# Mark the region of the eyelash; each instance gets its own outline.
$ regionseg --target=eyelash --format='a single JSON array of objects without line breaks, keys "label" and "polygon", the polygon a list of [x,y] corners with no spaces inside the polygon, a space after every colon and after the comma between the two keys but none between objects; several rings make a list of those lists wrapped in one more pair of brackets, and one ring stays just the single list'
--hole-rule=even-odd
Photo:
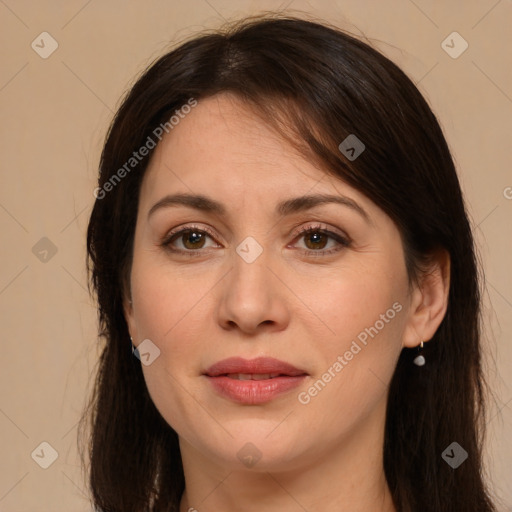
[{"label": "eyelash", "polygon": [[[351,240],[324,228],[320,225],[302,227],[296,234],[294,239],[302,237],[310,233],[320,233],[328,236],[340,244],[337,248],[326,250],[313,250],[301,249],[302,253],[307,255],[324,256],[328,256],[338,252],[351,245]],[[208,235],[212,238],[216,237],[208,228],[191,225],[180,230],[169,233],[163,240],[160,245],[170,252],[174,253],[183,254],[192,257],[201,255],[204,251],[200,249],[196,250],[183,250],[174,248],[169,244],[176,238],[188,232],[197,232]]]}]

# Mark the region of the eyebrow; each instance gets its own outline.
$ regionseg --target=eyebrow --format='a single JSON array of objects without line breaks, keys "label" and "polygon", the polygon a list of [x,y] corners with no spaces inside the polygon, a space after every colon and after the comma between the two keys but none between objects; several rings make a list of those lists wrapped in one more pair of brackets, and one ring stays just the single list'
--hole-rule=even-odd
[{"label": "eyebrow", "polygon": [[[275,212],[279,215],[284,216],[308,210],[321,205],[328,204],[338,204],[350,208],[361,215],[368,223],[372,223],[369,214],[355,201],[345,196],[332,195],[326,194],[313,194],[287,199],[277,204]],[[165,196],[152,206],[148,213],[148,218],[156,211],[162,208],[171,207],[180,205],[221,216],[226,216],[227,210],[223,204],[209,197],[199,194],[196,195],[192,194],[179,193]]]}]

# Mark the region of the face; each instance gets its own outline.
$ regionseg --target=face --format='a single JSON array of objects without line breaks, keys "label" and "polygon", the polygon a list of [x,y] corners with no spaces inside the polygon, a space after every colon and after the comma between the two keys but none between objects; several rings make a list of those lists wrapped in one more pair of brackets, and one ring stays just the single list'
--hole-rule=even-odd
[{"label": "face", "polygon": [[[141,187],[130,280],[132,304],[124,308],[135,346],[147,339],[140,348],[147,363],[142,366],[148,389],[157,409],[178,434],[183,452],[230,469],[250,464],[250,457],[259,458],[258,468],[270,470],[302,466],[345,447],[364,432],[382,431],[388,385],[411,326],[411,298],[400,235],[393,221],[364,195],[307,161],[241,103],[227,94],[203,100],[179,121],[156,148]],[[175,201],[168,195],[205,196],[211,202]],[[332,202],[290,201],[305,196],[335,196]],[[240,359],[214,366],[232,357]]]}]

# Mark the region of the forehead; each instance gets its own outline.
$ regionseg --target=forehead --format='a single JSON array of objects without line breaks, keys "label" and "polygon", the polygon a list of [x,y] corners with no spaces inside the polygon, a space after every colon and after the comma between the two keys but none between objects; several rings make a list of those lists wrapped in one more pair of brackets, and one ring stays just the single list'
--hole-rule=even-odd
[{"label": "forehead", "polygon": [[340,180],[333,177],[303,156],[238,98],[228,94],[222,94],[203,99],[166,134],[155,150],[144,177],[141,192],[141,205],[147,209],[163,195],[173,192],[194,193],[212,196],[229,205],[230,201],[235,205],[252,202],[256,205],[265,202],[277,202],[284,197],[297,196],[309,193],[338,194],[349,195],[358,201],[369,202],[363,195]]}]

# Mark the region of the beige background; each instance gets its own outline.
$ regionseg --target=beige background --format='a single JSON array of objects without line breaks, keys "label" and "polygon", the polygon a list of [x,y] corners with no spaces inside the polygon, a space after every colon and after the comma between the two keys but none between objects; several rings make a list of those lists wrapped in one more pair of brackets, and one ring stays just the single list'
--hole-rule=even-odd
[{"label": "beige background", "polygon": [[[512,5],[511,0],[445,1],[400,0],[386,1],[251,1],[245,0],[129,1],[52,1],[0,0],[0,44],[2,59],[0,74],[1,142],[0,228],[2,233],[0,279],[1,342],[0,403],[0,511],[90,511],[76,449],[76,426],[90,382],[89,377],[97,360],[95,308],[86,291],[85,258],[85,232],[92,203],[100,149],[109,122],[122,94],[150,61],[184,37],[203,28],[217,26],[227,18],[282,7],[306,11],[367,38],[406,71],[420,87],[440,119],[460,173],[487,278],[485,301],[488,365],[497,400],[491,406],[489,439],[486,461],[494,490],[504,500],[500,510],[512,510],[512,276],[510,271],[512,196],[511,149],[512,84],[511,47]],[[455,30],[470,44],[467,50],[455,59],[446,54],[440,43]],[[58,457],[48,469],[42,469],[30,455],[44,440],[58,452]],[[30,45],[45,30],[59,43],[56,51],[44,60]],[[34,247],[45,236],[58,251],[44,253],[46,240]]]}]

